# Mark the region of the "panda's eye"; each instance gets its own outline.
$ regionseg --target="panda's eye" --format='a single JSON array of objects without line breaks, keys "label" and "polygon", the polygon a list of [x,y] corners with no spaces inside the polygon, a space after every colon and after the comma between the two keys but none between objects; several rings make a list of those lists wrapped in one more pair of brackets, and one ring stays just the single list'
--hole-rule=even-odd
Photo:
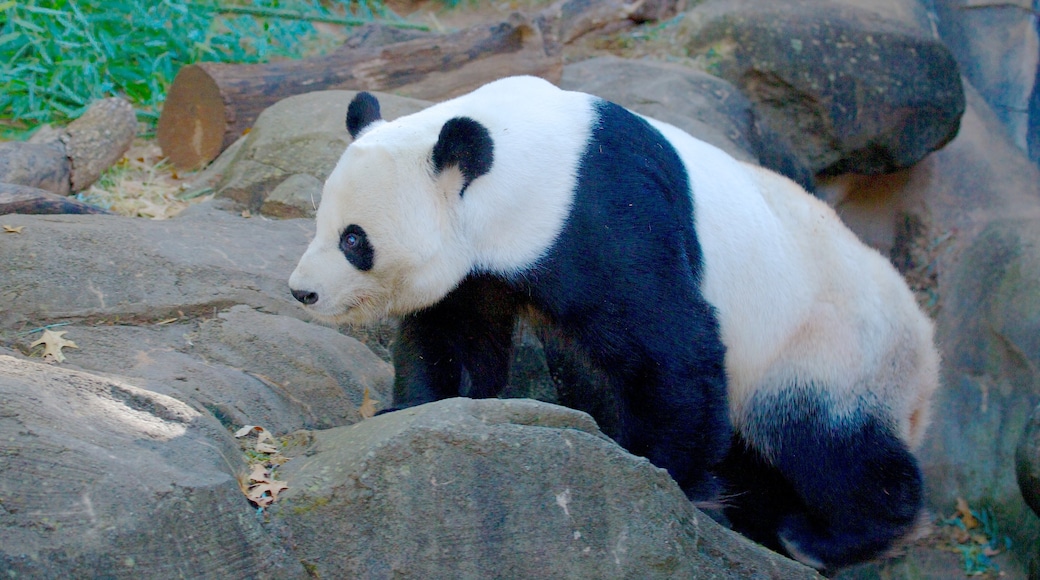
[{"label": "panda's eye", "polygon": [[359,270],[364,271],[370,270],[373,266],[374,260],[374,250],[369,241],[363,228],[355,224],[346,227],[341,234],[340,239],[339,248],[346,258],[353,266]]}]

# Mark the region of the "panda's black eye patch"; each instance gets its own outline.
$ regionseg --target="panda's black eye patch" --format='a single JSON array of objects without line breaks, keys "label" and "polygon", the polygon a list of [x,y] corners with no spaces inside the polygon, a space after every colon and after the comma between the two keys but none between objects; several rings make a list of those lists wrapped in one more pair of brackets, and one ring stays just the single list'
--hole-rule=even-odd
[{"label": "panda's black eye patch", "polygon": [[373,267],[374,257],[374,250],[367,238],[365,231],[359,225],[353,224],[346,227],[341,234],[339,244],[339,248],[349,262],[357,269],[363,271],[368,271]]}]

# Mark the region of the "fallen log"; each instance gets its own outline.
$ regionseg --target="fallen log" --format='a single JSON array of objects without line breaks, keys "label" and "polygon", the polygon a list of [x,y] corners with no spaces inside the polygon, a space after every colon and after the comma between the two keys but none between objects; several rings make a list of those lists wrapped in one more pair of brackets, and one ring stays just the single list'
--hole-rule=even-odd
[{"label": "fallen log", "polygon": [[65,127],[37,134],[28,142],[0,142],[0,182],[42,189],[60,195],[84,190],[96,181],[103,172],[119,160],[129,148],[136,134],[137,124],[136,115],[130,104],[120,98],[107,98],[94,103],[83,115]]},{"label": "fallen log", "polygon": [[21,214],[110,214],[106,210],[82,202],[72,197],[68,197],[33,187],[7,183],[0,183],[0,215],[16,213]]},{"label": "fallen log", "polygon": [[65,150],[71,166],[71,190],[75,192],[82,191],[94,183],[102,173],[121,159],[131,145],[137,132],[137,123],[136,114],[130,104],[122,99],[113,97],[100,100],[90,106],[83,115],[69,124],[62,133],[60,139],[65,145]]},{"label": "fallen log", "polygon": [[330,89],[381,90],[423,99],[440,99],[465,93],[493,79],[516,74],[530,74],[557,81],[562,73],[562,54],[554,40],[544,38],[541,25],[517,13],[504,22],[474,27],[446,35],[415,39],[383,46],[340,49],[328,55],[299,60],[251,65],[200,63],[183,67],[172,83],[158,123],[157,138],[164,155],[178,168],[188,169],[204,166],[245,132],[264,109],[283,98],[305,92]]}]

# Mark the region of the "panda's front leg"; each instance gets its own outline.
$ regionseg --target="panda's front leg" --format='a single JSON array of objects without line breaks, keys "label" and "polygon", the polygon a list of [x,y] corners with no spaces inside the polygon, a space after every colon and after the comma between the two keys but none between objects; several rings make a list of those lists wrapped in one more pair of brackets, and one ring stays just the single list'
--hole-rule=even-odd
[{"label": "panda's front leg", "polygon": [[503,282],[491,276],[471,275],[437,304],[407,316],[401,320],[393,352],[395,375],[393,398],[393,408],[404,408],[461,395],[477,398],[486,398],[498,395],[507,384],[512,353],[512,337],[520,305],[517,295]]}]

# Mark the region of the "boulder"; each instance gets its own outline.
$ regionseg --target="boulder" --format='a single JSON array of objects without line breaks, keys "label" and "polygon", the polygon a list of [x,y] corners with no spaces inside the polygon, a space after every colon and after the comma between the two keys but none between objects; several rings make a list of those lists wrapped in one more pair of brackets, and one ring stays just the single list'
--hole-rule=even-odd
[{"label": "boulder", "polygon": [[737,536],[695,509],[667,473],[628,453],[602,435],[588,415],[562,407],[526,400],[485,400],[451,399],[383,415],[353,426],[315,432],[313,445],[279,471],[290,487],[271,511],[280,535],[313,576],[368,578],[405,577],[425,578],[556,577],[593,578],[819,578],[815,572]]},{"label": "boulder", "polygon": [[211,577],[306,577],[301,565],[286,547],[275,543],[258,518],[253,516],[236,477],[246,471],[238,445],[213,417],[181,401],[143,389],[130,383],[0,354],[0,450],[4,474],[0,479],[0,567],[8,577],[47,578],[92,577],[130,578]]},{"label": "boulder", "polygon": [[910,167],[955,137],[965,102],[956,60],[943,44],[915,26],[883,18],[874,12],[823,0],[793,0],[781,3],[765,3],[752,0],[708,0],[689,10],[683,23],[688,53],[698,58],[708,71],[734,83],[754,103],[758,114],[792,143],[813,172],[830,176],[844,173],[879,174]]},{"label": "boulder", "polygon": [[[390,405],[393,371],[391,366],[358,340],[326,327],[305,322],[293,317],[266,314],[244,305],[237,305],[213,319],[203,321],[193,335],[190,353],[205,360],[243,370],[280,396],[289,408],[286,419],[297,419],[289,423],[283,421],[262,423],[279,434],[300,429],[319,429],[352,424],[362,419],[358,412],[366,392],[385,407]],[[268,420],[266,416],[253,416],[252,421]]]}]

